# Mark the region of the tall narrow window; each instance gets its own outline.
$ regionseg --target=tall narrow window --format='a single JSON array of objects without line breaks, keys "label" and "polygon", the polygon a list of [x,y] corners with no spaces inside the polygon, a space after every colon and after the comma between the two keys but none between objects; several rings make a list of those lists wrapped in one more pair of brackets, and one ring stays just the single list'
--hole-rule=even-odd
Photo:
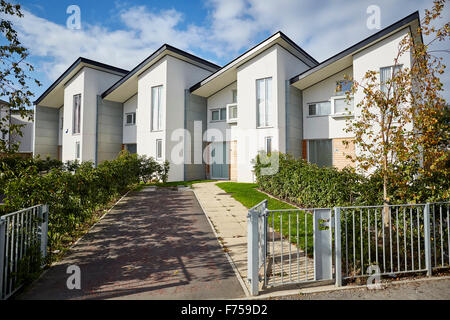
[{"label": "tall narrow window", "polygon": [[162,160],[162,141],[161,139],[157,139],[156,142],[156,159],[160,160],[161,158]]},{"label": "tall narrow window", "polygon": [[273,114],[272,110],[271,87],[272,78],[267,78],[263,79],[256,80],[256,85],[257,107],[257,127],[266,127],[272,125],[272,118]]},{"label": "tall narrow window", "polygon": [[73,96],[73,133],[76,134],[80,133],[81,113],[81,95],[79,94]]},{"label": "tall narrow window", "polygon": [[126,125],[135,125],[136,121],[136,113],[134,112],[130,113],[126,113]]},{"label": "tall narrow window", "polygon": [[80,143],[78,140],[75,144],[75,157],[76,159],[80,159]]},{"label": "tall narrow window", "polygon": [[158,86],[156,87],[152,87],[152,93],[151,118],[152,116],[151,124],[152,122],[151,129],[153,131],[158,131],[162,129],[162,109],[161,105],[162,101],[162,86]]},{"label": "tall narrow window", "polygon": [[237,90],[232,90],[232,103],[237,103]]},{"label": "tall narrow window", "polygon": [[265,150],[266,154],[271,154],[272,150],[272,137],[266,137],[265,140]]}]

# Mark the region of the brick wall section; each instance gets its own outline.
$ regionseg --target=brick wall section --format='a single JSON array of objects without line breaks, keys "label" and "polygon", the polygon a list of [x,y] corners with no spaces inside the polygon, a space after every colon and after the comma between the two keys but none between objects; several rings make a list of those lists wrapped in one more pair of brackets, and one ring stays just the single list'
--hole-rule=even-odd
[{"label": "brick wall section", "polygon": [[229,149],[230,165],[230,180],[233,181],[237,181],[237,174],[238,176],[237,167],[237,141],[230,141],[229,145],[230,151]]},{"label": "brick wall section", "polygon": [[307,140],[302,140],[302,158],[305,160],[307,160]]},{"label": "brick wall section", "polygon": [[334,166],[339,169],[342,169],[347,166],[355,167],[355,165],[351,160],[346,158],[346,155],[349,154],[354,156],[355,154],[355,148],[353,143],[352,142],[347,146],[343,144],[343,141],[348,140],[346,141],[351,141],[351,139],[347,138],[337,138],[339,139],[334,139],[332,140],[333,162],[333,166]]}]

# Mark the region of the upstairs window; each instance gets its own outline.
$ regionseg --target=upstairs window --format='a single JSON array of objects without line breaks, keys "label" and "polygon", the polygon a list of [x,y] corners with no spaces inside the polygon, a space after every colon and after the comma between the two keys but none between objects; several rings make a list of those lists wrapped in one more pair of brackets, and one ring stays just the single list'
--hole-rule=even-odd
[{"label": "upstairs window", "polygon": [[130,113],[126,113],[126,125],[135,125],[136,121],[136,113],[134,112]]},{"label": "upstairs window", "polygon": [[271,88],[272,78],[266,78],[262,79],[256,80],[256,87],[257,109],[257,127],[270,127],[273,123],[273,114],[272,93]]},{"label": "upstairs window", "polygon": [[80,133],[81,115],[81,94],[78,94],[73,96],[73,132],[74,134],[78,134]]},{"label": "upstairs window", "polygon": [[[403,65],[397,65],[395,66],[384,67],[380,68],[380,89],[383,93],[388,94],[389,86],[392,84],[388,83],[397,72],[401,70],[402,66]],[[391,95],[393,92],[393,90],[391,90]],[[395,91],[395,86],[393,88]]]},{"label": "upstairs window", "polygon": [[348,114],[348,113],[353,111],[354,107],[353,99],[352,99],[348,102],[347,102],[345,97],[334,97],[332,99],[334,110],[334,114]]},{"label": "upstairs window", "polygon": [[224,121],[226,120],[227,112],[226,108],[222,108],[218,109],[215,109],[211,110],[211,120],[215,122],[218,121]]},{"label": "upstairs window", "polygon": [[237,103],[237,90],[232,90],[232,103]]},{"label": "upstairs window", "polygon": [[312,103],[308,104],[309,117],[310,116],[316,116],[323,115],[327,115],[331,114],[331,105],[330,101],[326,101],[324,102],[320,102]]},{"label": "upstairs window", "polygon": [[162,100],[162,90],[163,86],[155,86],[157,87],[152,87],[152,92],[151,113],[151,118],[152,116],[151,125],[151,130],[153,131],[157,131],[162,130],[162,106],[161,108]]}]

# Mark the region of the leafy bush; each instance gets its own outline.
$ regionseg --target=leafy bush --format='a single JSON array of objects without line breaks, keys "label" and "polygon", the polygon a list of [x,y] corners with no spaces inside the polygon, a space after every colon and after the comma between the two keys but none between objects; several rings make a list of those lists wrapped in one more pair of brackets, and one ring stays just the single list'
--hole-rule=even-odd
[{"label": "leafy bush", "polygon": [[322,167],[309,163],[302,159],[294,159],[292,156],[284,154],[278,154],[278,171],[270,175],[265,175],[261,174],[261,169],[269,167],[267,156],[262,153],[257,156],[254,167],[258,185],[261,190],[280,198],[291,202],[303,207],[328,207],[354,205],[366,205],[380,203],[380,186],[377,180],[371,180],[357,173],[352,168],[346,168],[340,171],[336,168]]},{"label": "leafy bush", "polygon": [[[49,217],[49,252],[59,249],[75,235],[82,225],[90,223],[96,211],[106,207],[108,203],[131,186],[148,177],[157,180],[166,181],[169,169],[169,163],[160,164],[151,158],[142,157],[123,151],[115,160],[102,162],[96,169],[92,162],[72,162],[65,165],[55,162],[46,161],[45,166],[37,160],[23,161],[8,160],[3,162],[0,174],[0,183],[3,192],[6,196],[5,201],[4,213],[11,212],[39,204],[48,204],[50,212]],[[42,168],[47,166],[49,172],[43,173]]]}]

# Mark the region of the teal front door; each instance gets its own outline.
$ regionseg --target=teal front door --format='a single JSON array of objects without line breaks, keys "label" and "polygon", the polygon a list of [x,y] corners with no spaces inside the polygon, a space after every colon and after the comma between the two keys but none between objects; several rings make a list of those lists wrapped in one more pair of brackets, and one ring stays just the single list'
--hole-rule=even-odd
[{"label": "teal front door", "polygon": [[228,142],[213,142],[210,149],[211,161],[211,179],[229,179],[229,172],[228,149]]}]

